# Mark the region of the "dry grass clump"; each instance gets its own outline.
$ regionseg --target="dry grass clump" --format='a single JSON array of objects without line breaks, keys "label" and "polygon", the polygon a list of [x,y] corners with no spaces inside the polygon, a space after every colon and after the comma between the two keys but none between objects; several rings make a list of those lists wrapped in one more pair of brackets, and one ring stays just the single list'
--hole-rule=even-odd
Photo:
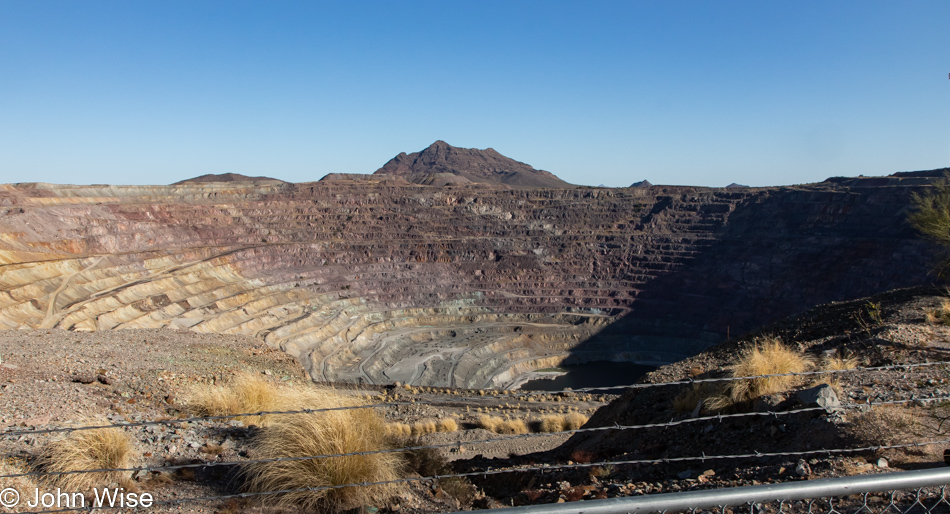
[{"label": "dry grass clump", "polygon": [[825,357],[820,364],[820,368],[825,371],[844,370],[856,368],[860,364],[859,360],[853,357],[841,358],[843,357]]},{"label": "dry grass clump", "polygon": [[437,432],[454,432],[459,430],[459,426],[456,420],[451,418],[447,418],[441,419],[437,422]]},{"label": "dry grass clump", "polygon": [[[443,454],[434,448],[420,448],[414,450],[410,450],[404,453],[408,472],[417,474],[422,477],[440,475],[447,475],[455,472]],[[437,488],[441,488],[443,492],[457,499],[464,510],[471,506],[477,492],[476,488],[466,477],[450,477],[437,479]],[[417,441],[406,441],[405,445],[417,444]]]},{"label": "dry grass clump", "polygon": [[525,434],[529,432],[528,427],[524,420],[520,419],[504,419],[494,416],[489,416],[483,415],[478,417],[478,427],[500,434]]},{"label": "dry grass clump", "polygon": [[536,431],[546,433],[558,432],[570,430],[575,430],[582,427],[589,420],[588,416],[575,412],[564,415],[550,415],[544,416],[534,424]]},{"label": "dry grass clump", "polygon": [[537,424],[537,431],[547,433],[558,432],[563,430],[563,416],[552,415],[548,415],[542,417]]},{"label": "dry grass clump", "polygon": [[943,299],[937,308],[925,312],[925,320],[929,323],[933,324],[950,325],[950,299]]},{"label": "dry grass clump", "polygon": [[501,426],[501,431],[498,433],[505,434],[526,434],[530,432],[527,425],[523,419],[506,419]]},{"label": "dry grass clump", "polygon": [[602,467],[598,466],[593,467],[590,471],[590,475],[597,478],[607,478],[615,472],[615,468],[612,464],[608,464]]},{"label": "dry grass clump", "polygon": [[866,412],[855,418],[851,424],[851,431],[861,442],[875,446],[885,446],[912,441],[914,436],[919,436],[921,425],[912,409],[901,405],[877,405],[872,407]]},{"label": "dry grass clump", "polygon": [[[385,481],[398,478],[401,460],[395,453],[376,453],[367,455],[355,455],[329,458],[247,464],[242,469],[246,489],[251,492],[312,488],[308,490],[280,495],[276,501],[280,507],[312,511],[338,511],[384,501],[395,492],[392,486],[366,486],[325,489],[319,488],[354,483]],[[381,417],[372,409],[353,409],[317,413],[276,416],[256,435],[251,446],[255,458],[291,458],[305,456],[377,451],[386,447],[387,427]],[[334,392],[324,390],[322,406],[329,407],[353,404]]]},{"label": "dry grass clump", "polygon": [[[259,374],[242,373],[235,376],[226,386],[199,386],[189,391],[187,403],[192,411],[198,416],[216,416],[269,411],[299,410],[309,408],[320,408],[325,398],[325,394],[315,387],[302,385],[290,386],[281,386],[265,378]],[[235,418],[247,424],[265,425],[273,415],[247,416]]]},{"label": "dry grass clump", "polygon": [[477,487],[472,484],[466,477],[449,477],[438,479],[438,485],[443,491],[457,500],[462,508],[466,510],[470,508],[477,493]]},{"label": "dry grass clump", "polygon": [[424,420],[411,424],[411,436],[416,437],[437,432],[437,426],[435,420]]},{"label": "dry grass clump", "polygon": [[[856,368],[860,363],[858,359],[851,357],[844,358],[835,356],[823,358],[820,364],[820,369],[824,371],[846,370]],[[826,384],[830,385],[839,397],[843,394],[838,374],[828,374],[824,375],[819,375],[813,385]]]},{"label": "dry grass clump", "polygon": [[[125,431],[117,428],[104,428],[72,432],[65,438],[50,442],[40,454],[39,465],[41,470],[48,473],[132,467],[138,456],[130,437]],[[103,487],[116,483],[121,484],[129,480],[128,473],[109,471],[111,472],[82,473],[63,475],[50,475],[49,480],[56,486],[70,492],[86,492],[95,487]]]},{"label": "dry grass clump", "polygon": [[724,390],[723,385],[707,382],[694,384],[683,392],[674,398],[673,403],[674,411],[680,414],[692,412],[701,404],[705,406],[710,398],[724,394]]},{"label": "dry grass clump", "polygon": [[575,413],[570,413],[565,416],[563,425],[565,430],[575,430],[581,428],[585,424],[586,424],[589,418],[578,412],[573,412]]},{"label": "dry grass clump", "polygon": [[494,432],[497,432],[500,425],[503,421],[501,418],[495,416],[479,415],[477,425],[480,428]]},{"label": "dry grass clump", "polygon": [[[796,373],[807,371],[812,365],[812,360],[802,352],[786,346],[776,339],[768,339],[761,343],[758,343],[742,355],[737,363],[731,367],[731,376],[736,377]],[[752,400],[763,395],[772,394],[786,391],[799,381],[799,377],[791,376],[779,376],[752,379],[732,382],[730,386],[730,396],[734,403]]]},{"label": "dry grass clump", "polygon": [[[730,376],[737,377],[768,375],[805,372],[813,366],[813,360],[802,352],[784,345],[777,339],[770,338],[757,343],[742,353],[738,361],[729,368]],[[786,391],[801,380],[797,376],[774,376],[729,382],[720,394],[710,397],[705,404],[706,408],[713,410],[724,410],[737,404],[746,403],[762,396]]]},{"label": "dry grass clump", "polygon": [[[30,510],[24,502],[33,496],[34,492],[39,486],[30,479],[33,477],[14,477],[4,479],[3,483],[5,488],[13,488],[18,492],[22,501],[18,508],[14,510],[3,509],[4,512],[25,512]],[[26,463],[13,458],[0,459],[0,475],[22,474],[30,471]]]},{"label": "dry grass clump", "polygon": [[851,428],[856,436],[865,442],[877,446],[886,446],[902,442],[906,433],[911,431],[917,423],[911,410],[901,405],[875,405],[855,419],[851,424]]},{"label": "dry grass clump", "polygon": [[412,434],[412,428],[409,424],[398,422],[394,423],[390,423],[386,424],[386,430],[387,434],[395,439],[402,439],[410,437]]},{"label": "dry grass clump", "polygon": [[404,439],[410,437],[417,437],[428,434],[439,432],[451,432],[458,431],[459,426],[456,420],[450,418],[434,420],[431,419],[419,421],[411,424],[397,422],[386,424],[386,431],[388,435],[396,439]]}]

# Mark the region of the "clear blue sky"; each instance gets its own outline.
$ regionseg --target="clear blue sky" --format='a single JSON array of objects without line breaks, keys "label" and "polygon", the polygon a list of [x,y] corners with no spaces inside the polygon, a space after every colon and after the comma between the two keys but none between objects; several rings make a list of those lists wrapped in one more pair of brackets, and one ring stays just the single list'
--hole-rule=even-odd
[{"label": "clear blue sky", "polygon": [[28,181],[67,183],[167,183],[202,174],[231,172],[271,176],[294,182],[316,180],[330,172],[371,173],[400,151],[419,151],[439,138],[460,147],[491,148],[577,184],[624,186],[645,178],[656,184],[770,185],[812,182],[836,175],[878,174],[950,166],[950,3],[946,1],[597,1],[281,2],[0,0],[0,183]]}]

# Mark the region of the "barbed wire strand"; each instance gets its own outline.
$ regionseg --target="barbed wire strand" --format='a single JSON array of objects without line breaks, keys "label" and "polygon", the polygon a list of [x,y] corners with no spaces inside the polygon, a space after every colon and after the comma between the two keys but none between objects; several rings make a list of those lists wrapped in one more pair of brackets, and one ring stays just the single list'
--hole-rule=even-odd
[{"label": "barbed wire strand", "polygon": [[[930,441],[848,448],[809,450],[793,452],[758,452],[754,453],[648,459],[617,460],[582,463],[530,466],[502,469],[489,469],[478,471],[419,477],[409,477],[391,480],[277,490],[238,493],[222,495],[161,500],[152,503],[152,507],[163,505],[173,505],[205,501],[216,501],[303,492],[316,492],[355,487],[381,486],[450,478],[462,478],[537,471],[543,472],[561,469],[577,469],[606,466],[648,464],[667,464],[677,462],[689,462],[725,459],[767,458],[776,457],[801,457],[809,455],[824,455],[866,452],[944,444],[950,444],[950,439]],[[33,514],[45,514],[90,509],[94,508],[104,510],[124,507],[109,505],[91,507],[38,511]]]},{"label": "barbed wire strand", "polygon": [[[310,414],[325,412],[411,405],[440,405],[448,402],[431,400],[427,401],[385,402],[370,404],[360,404],[321,408],[249,412],[223,415],[195,416],[183,418],[115,423],[111,424],[22,430],[13,430],[0,432],[0,437],[9,437],[112,428],[125,428],[142,426],[180,424],[202,421],[223,421],[256,416],[277,415]],[[861,367],[838,370],[819,370],[807,372],[796,372],[736,377],[717,377],[701,379],[694,379],[657,383],[641,383],[628,385],[571,389],[556,391],[532,391],[502,395],[492,395],[488,397],[470,398],[460,397],[451,401],[456,402],[476,402],[501,398],[541,396],[609,390],[628,389],[642,389],[665,386],[748,380],[778,377],[809,376],[840,373],[897,370],[905,370],[922,367],[929,367],[943,365],[950,365],[950,361],[931,362],[891,365],[872,367]]]},{"label": "barbed wire strand", "polygon": [[[712,415],[666,422],[635,425],[612,425],[599,427],[583,428],[554,432],[510,435],[471,441],[457,441],[449,443],[410,446],[388,449],[329,454],[244,460],[240,461],[214,461],[158,466],[148,466],[128,468],[110,468],[62,471],[39,471],[0,475],[0,479],[39,476],[54,476],[109,472],[132,473],[169,471],[193,468],[203,468],[227,466],[241,466],[253,464],[301,461],[392,453],[403,453],[427,449],[440,449],[522,439],[617,430],[631,430],[655,428],[666,428],[680,425],[710,421],[719,421],[747,417],[774,417],[819,411],[827,411],[827,408],[818,406],[782,411],[769,411]],[[841,409],[860,409],[883,405],[893,405],[916,402],[950,401],[950,396],[923,399],[911,399],[844,404],[833,407]]]}]

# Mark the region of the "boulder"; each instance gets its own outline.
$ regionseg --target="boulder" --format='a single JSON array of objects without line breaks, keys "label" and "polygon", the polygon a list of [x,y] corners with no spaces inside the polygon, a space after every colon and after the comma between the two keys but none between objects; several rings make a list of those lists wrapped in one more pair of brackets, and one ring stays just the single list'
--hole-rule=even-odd
[{"label": "boulder", "polygon": [[821,407],[829,412],[834,411],[839,409],[841,404],[833,388],[827,384],[822,384],[808,389],[803,390],[798,393],[798,397],[803,406],[810,407]]}]

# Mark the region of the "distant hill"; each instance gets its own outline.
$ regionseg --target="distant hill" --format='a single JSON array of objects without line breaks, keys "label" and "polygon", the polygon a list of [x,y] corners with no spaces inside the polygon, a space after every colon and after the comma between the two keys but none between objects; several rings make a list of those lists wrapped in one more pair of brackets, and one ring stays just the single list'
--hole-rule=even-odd
[{"label": "distant hill", "polygon": [[549,172],[535,169],[530,165],[511,159],[490,148],[482,150],[453,147],[440,139],[422,151],[409,154],[401,153],[389,161],[374,173],[401,176],[414,183],[428,185],[447,185],[471,182],[526,187],[547,187],[560,188],[573,186]]},{"label": "distant hill", "polygon": [[284,183],[284,181],[269,177],[262,176],[252,177],[234,173],[224,173],[222,174],[208,174],[193,178],[188,179],[173,183],[172,185],[192,184],[197,183],[220,182],[258,182],[267,181]]},{"label": "distant hill", "polygon": [[642,180],[631,184],[630,188],[631,187],[635,188],[642,187],[652,187],[653,185],[647,180]]}]

